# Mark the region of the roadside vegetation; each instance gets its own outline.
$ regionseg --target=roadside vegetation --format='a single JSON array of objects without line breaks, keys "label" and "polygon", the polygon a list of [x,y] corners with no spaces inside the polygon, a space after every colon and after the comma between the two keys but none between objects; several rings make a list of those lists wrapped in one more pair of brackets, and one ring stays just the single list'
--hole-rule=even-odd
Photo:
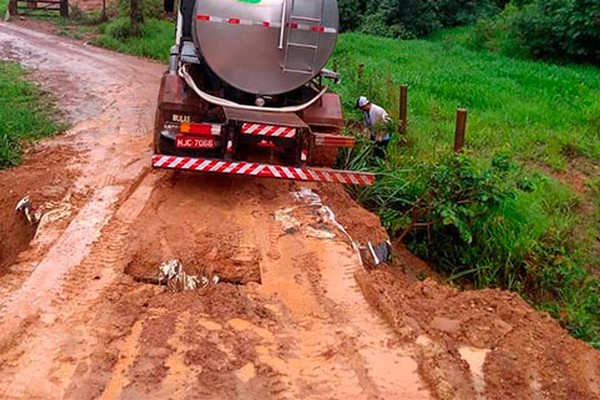
[{"label": "roadside vegetation", "polygon": [[170,47],[173,45],[173,41],[175,30],[174,22],[155,19],[148,20],[141,28],[142,31],[140,35],[133,35],[131,25],[129,19],[125,17],[120,17],[101,26],[99,30],[100,35],[93,39],[92,43],[102,47],[135,55],[164,61],[168,59]]},{"label": "roadside vegetation", "polygon": [[[597,42],[588,54],[577,43],[576,37],[596,38],[597,28],[583,21],[587,33],[576,33],[560,54],[543,54],[535,50],[536,39],[547,48],[554,48],[543,40],[555,40],[543,30],[559,13],[535,13],[536,8],[546,10],[538,0],[505,1],[479,0],[465,3],[451,0],[366,2],[362,0],[341,0],[343,29],[358,31],[342,34],[334,58],[343,82],[334,89],[342,95],[350,135],[360,122],[360,113],[353,108],[356,96],[365,95],[384,107],[397,119],[398,85],[409,84],[409,122],[407,135],[394,138],[386,163],[373,159],[369,142],[359,139],[360,145],[340,161],[347,167],[373,170],[381,176],[376,185],[366,189],[351,189],[356,198],[379,215],[394,241],[406,245],[454,283],[463,287],[492,287],[516,291],[537,308],[548,312],[575,336],[600,348],[600,307],[597,263],[600,255],[600,168],[600,69],[590,65],[559,65],[532,61],[527,58],[543,58],[568,62],[594,62]],[[160,12],[160,4],[142,4],[143,23],[136,29],[129,18],[128,3],[121,2],[109,9],[110,21],[98,25],[94,15],[82,16],[77,23],[63,24],[62,34],[77,37],[89,35],[90,42],[119,51],[166,61],[176,24]],[[452,152],[455,108],[464,107],[469,110],[466,150],[459,155]],[[516,31],[515,26],[532,29],[536,33]],[[582,1],[574,0],[567,6],[576,8]],[[358,65],[364,65],[364,73],[358,74]]]},{"label": "roadside vegetation", "polygon": [[85,12],[75,6],[71,8],[71,19],[58,21],[57,34],[79,40],[85,40],[94,45],[121,52],[167,62],[169,55],[169,51],[173,43],[176,28],[174,19],[162,12],[162,1],[149,0],[141,3],[140,21],[134,24],[130,15],[129,1],[110,2],[105,16],[100,11]]},{"label": "roadside vegetation", "polygon": [[469,38],[469,43],[474,49],[491,51],[517,57],[542,59],[560,62],[585,62],[600,65],[600,2],[585,0],[514,0],[498,15],[491,18],[482,18],[476,25]]},{"label": "roadside vegetation", "polygon": [[14,63],[0,62],[0,169],[18,164],[24,147],[29,142],[55,133],[63,127],[56,120],[56,111],[51,100],[38,86],[26,80],[26,71]]},{"label": "roadside vegetation", "polygon": [[[395,242],[402,242],[457,284],[468,287],[494,287],[517,291],[538,308],[549,312],[577,337],[600,347],[599,283],[593,273],[598,259],[598,208],[597,199],[600,171],[596,165],[600,160],[600,69],[582,66],[560,66],[512,59],[501,55],[473,51],[452,41],[453,34],[434,40],[399,41],[351,33],[342,36],[335,54],[344,81],[339,89],[343,99],[346,116],[358,123],[361,117],[352,103],[358,94],[364,94],[385,107],[397,118],[398,90],[401,83],[409,84],[409,132],[391,145],[389,159],[384,164],[373,159],[366,142],[345,157],[346,166],[373,170],[381,174],[376,186],[366,189],[354,189],[354,193],[361,202],[378,214]],[[454,119],[457,106],[469,109],[466,152],[457,155],[452,152]],[[571,177],[579,177],[582,187],[575,187]],[[365,64],[361,78],[358,73],[358,64]]]},{"label": "roadside vegetation", "polygon": [[365,0],[339,0],[341,28],[345,31],[354,31],[381,36],[404,39],[413,39],[426,36],[440,29],[471,24],[476,22],[483,18],[492,18],[499,14],[510,0],[431,0],[427,1],[417,0],[381,0],[377,1]]},{"label": "roadside vegetation", "polygon": [[498,52],[507,55],[527,58],[544,59],[563,62],[579,62],[600,64],[600,2],[587,0],[432,0],[428,1],[412,0],[340,0],[342,28],[348,31],[355,31],[389,37],[404,39],[423,38],[443,28],[476,24],[475,28],[470,35],[470,43],[473,48]]}]

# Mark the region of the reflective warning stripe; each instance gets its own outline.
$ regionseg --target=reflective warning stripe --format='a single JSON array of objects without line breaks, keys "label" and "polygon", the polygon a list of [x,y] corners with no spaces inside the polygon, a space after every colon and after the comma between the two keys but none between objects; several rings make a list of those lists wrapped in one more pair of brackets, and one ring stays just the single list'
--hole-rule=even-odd
[{"label": "reflective warning stripe", "polygon": [[323,147],[344,147],[349,148],[354,147],[356,141],[354,137],[350,136],[346,136],[330,134],[316,133],[314,134],[315,140],[315,145]]},{"label": "reflective warning stripe", "polygon": [[260,124],[244,123],[242,126],[241,132],[244,134],[264,136],[275,137],[290,138],[294,138],[296,135],[296,129],[294,128]]},{"label": "reflective warning stripe", "polygon": [[[213,16],[202,14],[197,14],[195,18],[199,21],[203,21],[217,23],[226,23],[235,25],[258,26],[268,28],[281,28],[281,22],[259,21],[236,18],[228,18]],[[286,28],[310,31],[320,33],[337,33],[337,29],[318,25],[311,25],[286,22]]]},{"label": "reflective warning stripe", "polygon": [[161,168],[230,174],[237,175],[247,175],[261,177],[305,181],[315,181],[368,186],[375,184],[375,175],[370,173],[327,169],[319,168],[302,168],[237,161],[231,161],[172,156],[157,154],[152,157],[152,165],[156,168]]}]

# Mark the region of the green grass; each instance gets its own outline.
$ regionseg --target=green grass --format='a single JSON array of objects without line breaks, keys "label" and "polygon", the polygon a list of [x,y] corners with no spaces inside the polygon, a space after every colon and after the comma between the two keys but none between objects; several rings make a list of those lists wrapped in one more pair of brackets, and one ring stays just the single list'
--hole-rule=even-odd
[{"label": "green grass", "polygon": [[0,168],[16,165],[20,162],[20,157],[24,145],[34,140],[56,133],[62,126],[56,121],[56,110],[50,98],[37,86],[26,80],[26,72],[16,64],[4,62],[0,62]]},{"label": "green grass", "polygon": [[141,36],[138,37],[129,35],[130,26],[129,21],[126,17],[120,17],[101,26],[99,31],[100,35],[91,42],[96,45],[118,51],[135,55],[154,59],[166,62],[168,60],[170,48],[174,43],[175,29],[175,24],[170,21],[151,19],[146,22],[143,26]]},{"label": "green grass", "polygon": [[[451,145],[455,112],[457,107],[466,107],[469,111],[467,142],[469,147],[479,155],[488,155],[502,148],[509,149],[517,159],[546,164],[556,170],[566,169],[568,157],[575,152],[600,162],[600,70],[589,67],[566,67],[511,59],[494,54],[473,52],[447,41],[398,41],[347,33],[341,37],[334,58],[338,60],[344,83],[339,90],[349,111],[355,97],[363,90],[394,113],[397,106],[397,84],[409,83],[410,129],[416,155],[432,154]],[[355,78],[358,63],[366,64],[366,76],[362,82]]]}]

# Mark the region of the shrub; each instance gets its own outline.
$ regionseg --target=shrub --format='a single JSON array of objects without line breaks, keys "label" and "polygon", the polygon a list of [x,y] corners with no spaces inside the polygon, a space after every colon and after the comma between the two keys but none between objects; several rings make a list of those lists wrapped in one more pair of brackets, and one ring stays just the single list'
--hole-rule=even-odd
[{"label": "shrub", "polygon": [[[575,336],[600,347],[599,283],[586,268],[579,246],[572,238],[578,222],[571,210],[577,206],[579,200],[568,189],[542,174],[527,174],[504,154],[496,155],[489,164],[467,155],[447,154],[436,160],[413,161],[396,158],[378,167],[380,177],[374,186],[360,191],[357,198],[377,213],[395,241],[403,241],[414,252],[428,261],[452,280],[479,288],[493,287],[517,291],[526,299],[552,314]],[[368,157],[362,148],[356,151],[352,166],[364,165]]]},{"label": "shrub", "polygon": [[511,34],[512,26],[519,11],[514,5],[510,4],[505,9],[500,15],[495,18],[482,18],[474,25],[468,36],[466,45],[472,50],[496,52],[515,57],[524,58],[530,57],[530,51],[528,48],[517,35]]},{"label": "shrub", "polygon": [[342,32],[356,30],[361,26],[361,22],[363,17],[365,4],[364,1],[358,0],[339,0],[340,28]]},{"label": "shrub", "polygon": [[484,17],[496,14],[504,5],[502,2],[498,4],[492,1],[462,0],[437,0],[437,10],[438,18],[442,26],[446,27],[450,27],[471,24]]},{"label": "shrub", "polygon": [[136,31],[130,21],[128,17],[120,17],[108,23],[105,29],[105,33],[115,39],[119,41],[123,41],[128,39],[137,35]]},{"label": "shrub", "polygon": [[483,16],[491,16],[497,14],[506,4],[507,0],[432,0],[428,1],[414,0],[384,0],[380,1],[368,0],[340,0],[341,26],[342,31],[353,30],[359,30],[366,33],[375,34],[388,37],[396,37],[405,38],[426,36],[438,29],[444,27],[449,27],[473,23]]},{"label": "shrub", "polygon": [[405,27],[401,24],[387,25],[387,19],[384,12],[379,11],[365,17],[359,29],[360,32],[367,34],[375,35],[383,37],[387,37],[405,39],[411,38],[413,37]]},{"label": "shrub", "polygon": [[[515,1],[504,12],[494,24],[479,24],[473,35],[472,42],[477,43],[479,47],[504,50],[509,54],[514,53],[517,46],[521,47],[520,53],[525,54],[534,58],[562,61],[590,62],[600,65],[600,2],[589,0],[531,0],[529,1]],[[492,31],[485,32],[486,25],[493,27]],[[501,46],[494,45],[495,42],[502,42]]]}]

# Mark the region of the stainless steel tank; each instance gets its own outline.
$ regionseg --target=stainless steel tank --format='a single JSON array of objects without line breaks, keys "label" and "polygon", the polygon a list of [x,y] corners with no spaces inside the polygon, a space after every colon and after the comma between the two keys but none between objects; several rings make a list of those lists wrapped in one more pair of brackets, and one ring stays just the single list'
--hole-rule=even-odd
[{"label": "stainless steel tank", "polygon": [[339,21],[337,0],[196,0],[194,16],[194,38],[196,46],[202,57],[219,77],[229,84],[241,90],[259,95],[273,95],[288,92],[301,86],[317,75],[329,59],[336,45]]}]

